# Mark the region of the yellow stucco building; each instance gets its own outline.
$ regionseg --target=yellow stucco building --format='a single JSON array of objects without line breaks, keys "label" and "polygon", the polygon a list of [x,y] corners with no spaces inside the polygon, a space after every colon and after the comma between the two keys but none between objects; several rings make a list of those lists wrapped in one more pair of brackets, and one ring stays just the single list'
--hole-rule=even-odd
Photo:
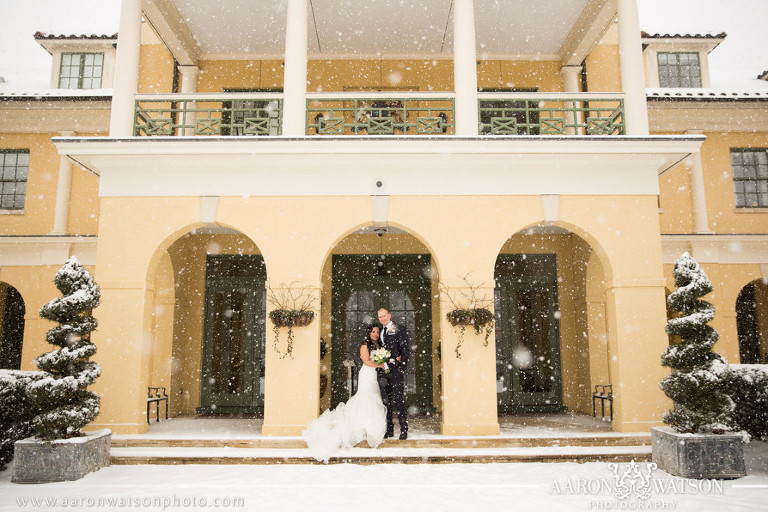
[{"label": "yellow stucco building", "polygon": [[[407,402],[413,414],[439,414],[444,435],[490,435],[499,433],[499,415],[567,410],[591,414],[594,385],[611,384],[615,393],[613,429],[646,432],[670,405],[657,385],[666,372],[659,359],[667,344],[665,294],[674,288],[670,267],[683,251],[691,251],[713,280],[718,350],[732,362],[763,362],[768,348],[768,91],[725,95],[710,89],[707,56],[725,36],[665,36],[640,33],[635,0],[580,0],[547,4],[546,23],[532,24],[507,6],[484,0],[428,0],[428,9],[377,1],[359,12],[344,11],[343,2],[250,0],[248,13],[222,10],[215,1],[122,0],[119,36],[78,37],[37,34],[36,39],[53,55],[51,90],[34,94],[0,93],[0,154],[3,177],[0,210],[0,293],[2,365],[25,369],[47,348],[38,308],[57,294],[51,278],[67,257],[75,254],[94,274],[103,291],[94,340],[102,375],[93,388],[104,397],[94,428],[108,427],[117,433],[141,433],[147,430],[146,387],[167,387],[172,415],[216,412],[263,414],[265,435],[296,435],[321,411],[347,398],[356,373],[354,354],[378,307],[388,307],[411,334],[413,356],[406,380]],[[448,311],[486,304],[497,320],[488,335],[450,325]],[[276,308],[272,297],[291,310],[307,301],[316,313],[310,325],[274,329],[267,314]]]}]

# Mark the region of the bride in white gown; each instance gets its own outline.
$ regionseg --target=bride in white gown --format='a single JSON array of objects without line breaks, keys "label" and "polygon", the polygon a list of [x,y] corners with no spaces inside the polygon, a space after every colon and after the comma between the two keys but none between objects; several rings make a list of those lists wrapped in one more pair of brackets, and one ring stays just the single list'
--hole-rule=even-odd
[{"label": "bride in white gown", "polygon": [[310,422],[303,435],[311,454],[315,459],[327,462],[338,448],[351,448],[365,439],[370,447],[376,448],[383,440],[386,429],[386,407],[382,404],[376,369],[385,367],[370,360],[370,352],[379,348],[380,328],[375,324],[369,328],[366,338],[360,346],[360,354],[363,364],[359,372],[357,392],[345,403],[339,403],[335,409],[326,411],[318,418]]}]

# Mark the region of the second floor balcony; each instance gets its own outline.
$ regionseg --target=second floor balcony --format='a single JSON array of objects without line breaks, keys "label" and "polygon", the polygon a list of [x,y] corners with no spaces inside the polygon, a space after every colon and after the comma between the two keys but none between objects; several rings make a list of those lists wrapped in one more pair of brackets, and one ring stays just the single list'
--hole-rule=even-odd
[{"label": "second floor balcony", "polygon": [[110,131],[111,137],[144,136],[310,137],[337,136],[644,136],[649,135],[636,0],[580,0],[542,3],[519,0],[432,0],[408,4],[395,0],[372,0],[358,4],[320,0],[243,0],[235,10],[201,0],[123,0]]},{"label": "second floor balcony", "polygon": [[[456,135],[457,116],[454,93],[380,92],[307,93],[305,114],[305,136],[425,135]],[[193,94],[139,94],[135,100],[134,136],[277,136],[283,134],[283,95],[279,93],[226,93],[214,94],[197,93]],[[523,135],[547,136],[574,135],[606,136],[626,134],[623,93],[519,93],[490,92],[478,94],[476,135],[506,136]]]}]

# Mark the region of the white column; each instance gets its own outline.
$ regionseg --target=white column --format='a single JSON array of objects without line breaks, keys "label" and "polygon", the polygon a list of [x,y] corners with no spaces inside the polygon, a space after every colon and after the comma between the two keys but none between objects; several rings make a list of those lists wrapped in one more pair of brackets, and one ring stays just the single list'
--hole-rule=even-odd
[{"label": "white column", "polygon": [[700,152],[695,152],[690,155],[686,162],[690,170],[690,177],[692,200],[692,206],[694,221],[694,229],[696,233],[712,233],[709,227],[707,210],[705,186],[703,171],[703,166]]},{"label": "white column", "polygon": [[454,0],[454,75],[455,103],[454,122],[456,135],[473,136],[478,135],[478,105],[477,82],[477,68],[474,5],[474,0]]},{"label": "white column", "polygon": [[[72,165],[70,160],[65,156],[61,156],[58,175],[54,216],[53,229],[50,234],[55,235],[62,235],[67,233],[70,204],[71,187],[72,177]],[[64,131],[59,134],[65,137],[71,137],[75,135],[75,132],[69,131]]]},{"label": "white column", "polygon": [[306,123],[307,54],[307,42],[307,0],[288,0],[285,52],[284,77],[283,126],[283,135],[292,136],[304,136]]},{"label": "white column", "polygon": [[625,114],[627,135],[643,136],[649,134],[648,114],[645,90],[644,67],[642,55],[641,37],[636,0],[618,0],[618,18],[620,69],[622,88],[624,95]]},{"label": "white column", "polygon": [[[563,90],[567,93],[574,93],[574,96],[579,93],[579,82],[580,74],[582,70],[582,66],[564,66],[559,69],[563,80]],[[575,116],[573,112],[566,112],[566,123],[572,125],[577,122],[581,123],[581,116],[577,115]],[[571,135],[580,134],[582,130],[578,130],[568,127],[570,128],[566,128],[566,134]],[[578,109],[581,105],[581,102],[572,102],[574,107]]]},{"label": "white column", "polygon": [[110,125],[110,137],[122,137],[131,136],[133,132],[135,101],[135,95],[137,91],[140,48],[141,44],[140,36],[141,30],[141,0],[122,0],[119,29]]},{"label": "white column", "polygon": [[[180,65],[178,68],[182,78],[181,89],[181,93],[193,93],[197,92],[197,86],[199,71],[199,67],[192,65]],[[185,129],[182,135],[189,136],[194,136],[195,132],[194,128],[196,117],[196,113],[193,111],[184,112],[184,124],[193,126]],[[194,110],[196,106],[195,102],[190,102],[185,104],[188,110]]]}]

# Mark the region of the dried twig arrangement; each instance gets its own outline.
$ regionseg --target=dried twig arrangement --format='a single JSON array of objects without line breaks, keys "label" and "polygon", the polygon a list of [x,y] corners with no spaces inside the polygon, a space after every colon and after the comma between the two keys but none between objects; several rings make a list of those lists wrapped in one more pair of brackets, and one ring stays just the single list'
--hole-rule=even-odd
[{"label": "dried twig arrangement", "polygon": [[[317,298],[314,287],[306,286],[300,288],[294,287],[295,281],[288,284],[281,283],[277,291],[267,282],[267,299],[274,308],[269,314],[275,336],[273,347],[277,354],[282,354],[281,359],[289,355],[292,359],[293,341],[293,327],[306,326],[313,321]],[[285,352],[281,352],[279,348],[279,327],[288,327],[287,344]]]}]

